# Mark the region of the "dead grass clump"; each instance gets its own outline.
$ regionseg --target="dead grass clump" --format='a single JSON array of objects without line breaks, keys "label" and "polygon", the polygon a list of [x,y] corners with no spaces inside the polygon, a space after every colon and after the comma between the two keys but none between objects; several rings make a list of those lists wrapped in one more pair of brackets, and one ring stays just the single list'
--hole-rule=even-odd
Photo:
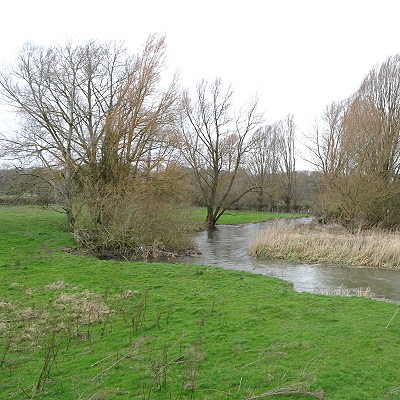
[{"label": "dead grass clump", "polygon": [[15,350],[20,352],[24,352],[36,347],[40,347],[40,343],[47,330],[51,317],[48,311],[44,309],[37,309],[33,307],[23,307],[14,303],[1,302],[0,311],[0,335],[7,341],[12,342]]},{"label": "dead grass clump", "polygon": [[77,321],[81,324],[90,324],[102,322],[112,313],[109,307],[105,304],[104,299],[100,296],[85,289],[83,292],[70,294],[64,293],[60,294],[59,298],[55,300],[55,306],[62,311],[65,317],[69,317]]},{"label": "dead grass clump", "polygon": [[12,306],[10,302],[8,302],[0,301],[0,310],[11,309]]},{"label": "dead grass clump", "polygon": [[[23,306],[16,302],[10,302],[0,301],[0,336],[8,343],[12,344],[12,350],[19,352],[27,352],[33,349],[39,349],[43,347],[47,336],[52,332],[55,334],[64,333],[68,335],[74,335],[82,333],[81,329],[83,325],[88,327],[94,324],[103,322],[112,314],[103,297],[87,290],[81,292],[67,293],[63,292],[53,301],[48,302],[45,307],[29,306]],[[55,283],[47,285],[47,289],[52,289],[56,290],[69,286],[60,281]],[[87,330],[86,335],[89,334]]]},{"label": "dead grass clump", "polygon": [[275,257],[307,262],[328,263],[350,265],[370,266],[388,268],[400,268],[400,234],[396,232],[370,231],[352,234],[345,230],[335,226],[302,225],[286,226],[277,224],[260,233],[250,245],[250,255],[263,258]]},{"label": "dead grass clump", "polygon": [[355,296],[361,298],[375,298],[373,292],[372,292],[370,287],[349,288],[343,285],[340,285],[340,286],[333,289],[325,289],[317,292],[317,293],[327,295],[329,295],[345,297]]},{"label": "dead grass clump", "polygon": [[45,287],[46,290],[64,290],[67,286],[67,285],[64,281],[60,280],[62,281],[58,281],[51,283],[47,284]]},{"label": "dead grass clump", "polygon": [[116,296],[120,298],[121,299],[126,300],[131,298],[133,296],[141,294],[137,291],[133,291],[129,289],[126,289],[120,294]]}]

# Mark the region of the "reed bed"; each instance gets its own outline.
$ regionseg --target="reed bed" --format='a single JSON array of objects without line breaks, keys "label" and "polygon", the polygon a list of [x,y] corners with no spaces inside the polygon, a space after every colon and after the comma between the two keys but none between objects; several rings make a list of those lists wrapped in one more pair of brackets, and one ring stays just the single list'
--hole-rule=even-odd
[{"label": "reed bed", "polygon": [[400,232],[362,231],[352,234],[338,226],[323,227],[313,224],[300,224],[291,226],[280,224],[276,224],[262,232],[254,239],[250,246],[249,253],[253,256],[264,258],[277,257],[297,261],[316,263],[327,263],[360,266],[368,266],[395,269],[400,268]]}]

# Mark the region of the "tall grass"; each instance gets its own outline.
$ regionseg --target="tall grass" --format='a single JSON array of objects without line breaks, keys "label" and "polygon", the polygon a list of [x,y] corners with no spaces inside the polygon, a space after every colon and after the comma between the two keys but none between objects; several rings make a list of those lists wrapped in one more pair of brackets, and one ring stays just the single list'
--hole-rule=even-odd
[{"label": "tall grass", "polygon": [[300,224],[291,226],[282,224],[275,224],[271,227],[266,229],[257,236],[250,245],[250,254],[262,258],[275,257],[310,262],[379,267],[386,268],[400,268],[400,232],[364,231],[352,234],[335,226],[328,230],[313,224],[306,225]]}]

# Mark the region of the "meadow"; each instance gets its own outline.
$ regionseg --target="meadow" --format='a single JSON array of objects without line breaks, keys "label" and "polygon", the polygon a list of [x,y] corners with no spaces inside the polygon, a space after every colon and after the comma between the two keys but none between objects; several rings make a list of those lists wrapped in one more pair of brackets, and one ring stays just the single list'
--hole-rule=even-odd
[{"label": "meadow", "polygon": [[321,295],[295,292],[288,283],[278,279],[214,267],[159,263],[106,261],[74,254],[73,236],[65,231],[65,215],[34,207],[0,207],[0,399],[171,399],[229,399],[246,400],[270,397],[277,399],[323,398],[333,400],[398,399],[400,395],[400,357],[400,318],[397,314],[398,305],[365,298]]},{"label": "meadow", "polygon": [[[273,220],[278,219],[288,219],[304,217],[310,216],[307,214],[283,213],[271,213],[258,211],[238,210],[227,210],[220,218],[217,222],[217,225],[227,225],[238,224],[251,223],[264,222]],[[197,213],[199,221],[204,221],[206,217],[207,212],[205,208],[198,208],[194,211]]]}]

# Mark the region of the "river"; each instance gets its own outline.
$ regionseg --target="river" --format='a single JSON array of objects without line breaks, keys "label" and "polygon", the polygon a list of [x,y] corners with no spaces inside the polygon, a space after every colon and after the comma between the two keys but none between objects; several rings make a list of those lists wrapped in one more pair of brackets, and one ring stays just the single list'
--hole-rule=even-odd
[{"label": "river", "polygon": [[351,267],[321,264],[307,264],[297,263],[276,259],[261,260],[248,256],[248,248],[250,243],[260,230],[268,228],[272,222],[265,223],[234,225],[219,225],[215,231],[203,231],[197,234],[195,241],[200,254],[194,257],[188,255],[178,260],[190,264],[210,265],[228,269],[241,270],[276,277],[292,283],[295,291],[302,292],[332,294],[337,292],[339,287],[341,292],[347,291],[354,294],[360,291],[370,290],[373,297],[386,300],[400,302],[400,271],[361,267]]}]

